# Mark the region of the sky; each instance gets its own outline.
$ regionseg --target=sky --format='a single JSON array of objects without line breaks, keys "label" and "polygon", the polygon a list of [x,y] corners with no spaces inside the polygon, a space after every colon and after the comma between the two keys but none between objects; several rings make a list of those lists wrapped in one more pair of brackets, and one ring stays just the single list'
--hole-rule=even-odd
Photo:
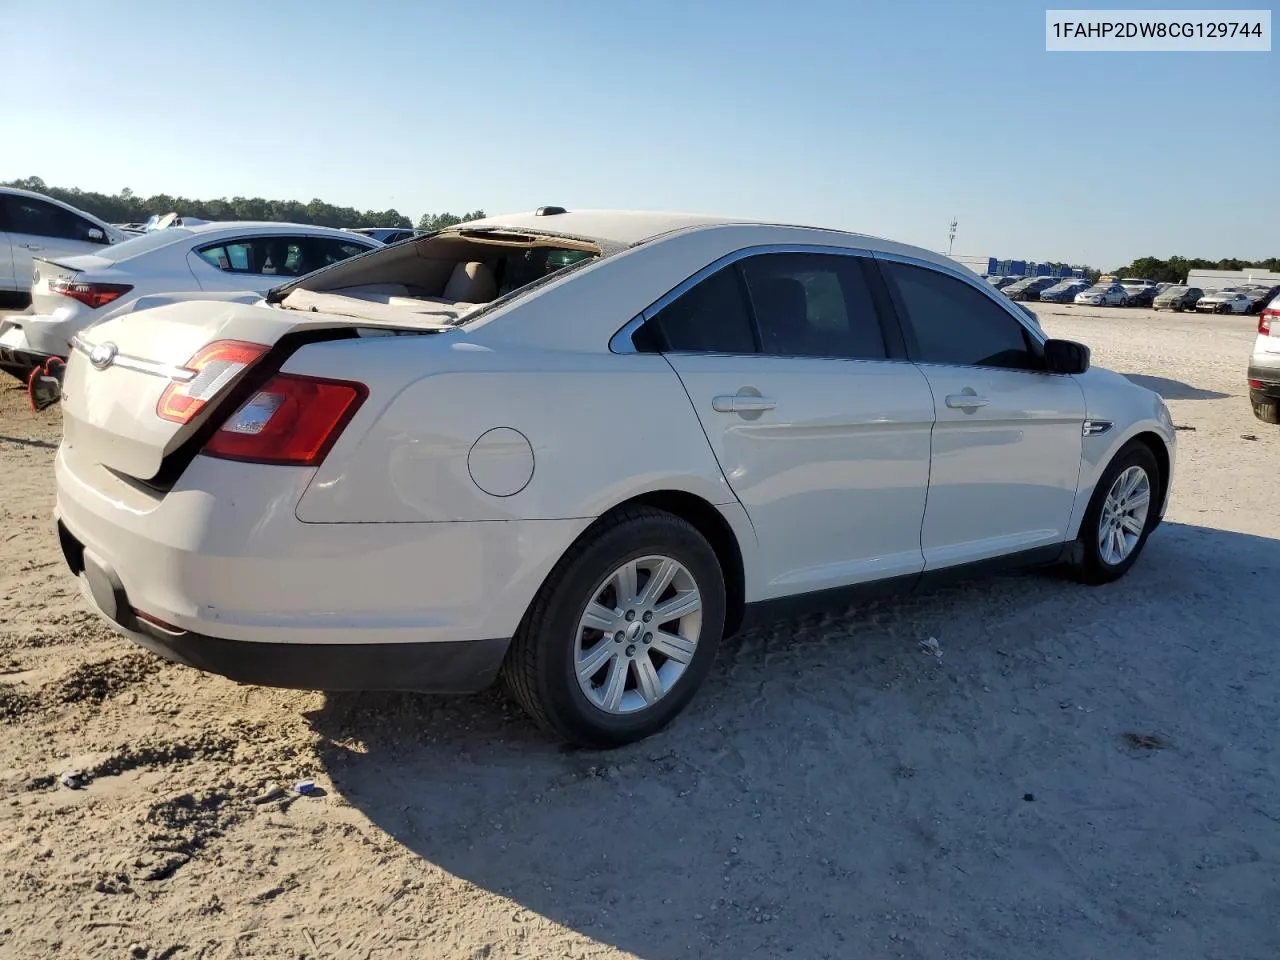
[{"label": "sky", "polygon": [[1259,258],[1280,256],[1280,47],[1269,53],[1047,53],[1044,7],[1024,2],[953,3],[714,0],[632,2],[388,0],[221,0],[215,3],[0,0],[6,43],[0,95],[0,181],[35,175],[56,186],[194,197],[262,196],[404,212],[522,211],[542,205],[690,211],[850,229],[946,251],[948,223],[959,220],[954,254],[1085,263],[1109,270],[1144,255]]}]

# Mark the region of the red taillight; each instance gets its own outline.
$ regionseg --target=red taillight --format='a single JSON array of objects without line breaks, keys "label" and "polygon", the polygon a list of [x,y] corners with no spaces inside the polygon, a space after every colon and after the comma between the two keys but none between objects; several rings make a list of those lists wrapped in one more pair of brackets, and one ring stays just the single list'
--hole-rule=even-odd
[{"label": "red taillight", "polygon": [[288,374],[278,374],[237,410],[212,437],[202,452],[216,457],[260,463],[314,466],[321,462],[367,395],[367,388],[361,383],[324,379]]},{"label": "red taillight", "polygon": [[225,340],[209,344],[196,353],[184,366],[196,375],[190,380],[170,383],[157,402],[156,411],[161,418],[183,424],[189,422],[209,400],[249,366],[258,360],[268,349],[266,345],[241,341]]},{"label": "red taillight", "polygon": [[49,281],[49,292],[69,297],[94,309],[107,305],[133,289],[132,285],[124,284],[78,282],[65,278],[54,278]]},{"label": "red taillight", "polygon": [[1249,389],[1260,390],[1264,387],[1260,380],[1250,379],[1247,381]]},{"label": "red taillight", "polygon": [[1267,308],[1263,310],[1259,316],[1258,327],[1258,333],[1264,335],[1270,335],[1273,323],[1280,314],[1280,309]]}]

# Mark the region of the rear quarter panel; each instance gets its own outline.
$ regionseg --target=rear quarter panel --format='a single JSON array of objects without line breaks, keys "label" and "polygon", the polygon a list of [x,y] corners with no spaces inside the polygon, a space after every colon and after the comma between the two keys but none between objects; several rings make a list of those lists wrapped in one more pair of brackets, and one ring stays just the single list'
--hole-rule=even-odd
[{"label": "rear quarter panel", "polygon": [[[291,357],[284,371],[365,382],[371,394],[335,445],[296,508],[299,520],[315,523],[348,523],[537,520],[596,517],[621,501],[646,492],[675,489],[694,494],[715,505],[735,502],[678,378],[663,357],[484,347],[458,332],[434,335],[313,344]],[[505,496],[487,493],[477,485],[476,442],[498,427],[508,439],[504,470],[518,478],[527,469],[523,487]]]}]

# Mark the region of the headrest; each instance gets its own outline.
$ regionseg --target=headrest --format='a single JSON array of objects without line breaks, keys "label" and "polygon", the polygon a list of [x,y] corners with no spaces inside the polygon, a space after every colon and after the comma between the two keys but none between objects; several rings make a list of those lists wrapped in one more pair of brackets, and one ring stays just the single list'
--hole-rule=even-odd
[{"label": "headrest", "polygon": [[497,292],[496,281],[490,268],[481,262],[463,262],[456,265],[443,292],[443,299],[447,301],[473,303],[486,303],[495,299]]}]

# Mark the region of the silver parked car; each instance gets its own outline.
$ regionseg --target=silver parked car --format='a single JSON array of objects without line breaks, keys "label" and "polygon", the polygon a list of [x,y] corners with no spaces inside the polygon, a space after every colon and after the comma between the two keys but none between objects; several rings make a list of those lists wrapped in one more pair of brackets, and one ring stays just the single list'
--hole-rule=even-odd
[{"label": "silver parked car", "polygon": [[1128,303],[1130,295],[1117,281],[1106,284],[1099,284],[1077,294],[1073,303],[1080,305],[1109,306],[1123,306]]}]

